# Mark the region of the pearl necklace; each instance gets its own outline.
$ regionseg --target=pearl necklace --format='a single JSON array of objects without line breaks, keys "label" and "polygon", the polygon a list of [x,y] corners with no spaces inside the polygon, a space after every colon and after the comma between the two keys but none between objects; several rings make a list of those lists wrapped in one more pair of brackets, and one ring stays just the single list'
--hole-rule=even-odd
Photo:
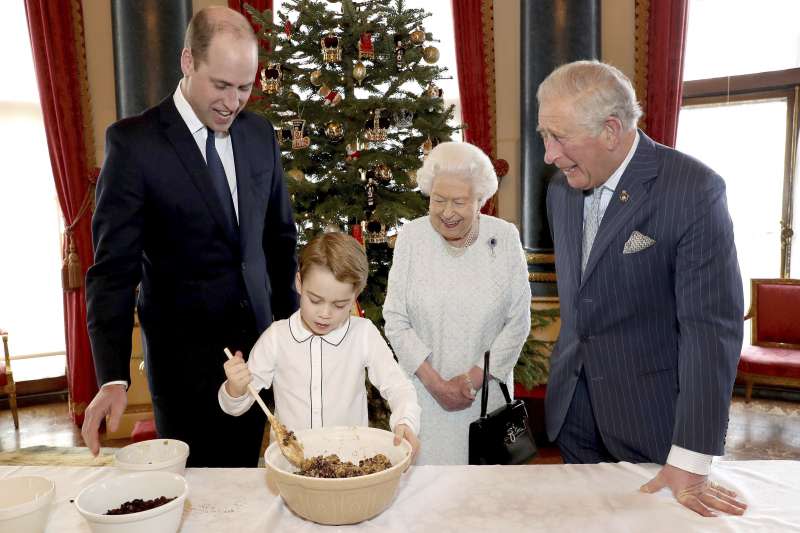
[{"label": "pearl necklace", "polygon": [[466,251],[477,239],[479,232],[479,224],[480,218],[477,216],[469,231],[462,246],[454,246],[450,244],[443,238],[445,245],[445,249],[448,254],[453,257],[461,257]]}]

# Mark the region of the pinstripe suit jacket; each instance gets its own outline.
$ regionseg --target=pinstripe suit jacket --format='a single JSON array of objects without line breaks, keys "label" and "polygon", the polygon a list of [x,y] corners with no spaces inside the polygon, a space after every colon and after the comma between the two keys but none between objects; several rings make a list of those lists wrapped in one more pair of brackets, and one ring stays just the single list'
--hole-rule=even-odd
[{"label": "pinstripe suit jacket", "polygon": [[[743,295],[731,221],[727,208],[724,183],[721,177],[695,159],[653,141],[640,131],[640,142],[617,187],[600,226],[581,282],[583,192],[570,187],[561,173],[550,184],[547,198],[548,216],[554,241],[562,319],[560,335],[553,352],[546,401],[547,431],[553,441],[562,427],[581,368],[585,371],[596,422],[608,450],[617,460],[665,462],[672,443],[700,453],[719,455],[723,452],[731,394],[742,341]],[[635,229],[655,240],[655,244],[637,253],[623,254],[624,245]],[[623,190],[629,194],[626,203],[619,199]]]}]

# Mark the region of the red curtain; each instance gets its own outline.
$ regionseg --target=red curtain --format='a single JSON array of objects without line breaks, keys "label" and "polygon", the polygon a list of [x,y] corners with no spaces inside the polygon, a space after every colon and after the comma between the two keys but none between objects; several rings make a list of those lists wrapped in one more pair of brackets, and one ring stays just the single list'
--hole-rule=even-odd
[{"label": "red curtain", "polygon": [[[466,126],[464,137],[466,141],[479,147],[492,159],[499,178],[508,172],[508,162],[497,159],[495,101],[494,50],[493,21],[493,0],[451,0],[453,18],[458,80],[462,113],[462,123]],[[488,214],[496,214],[496,197],[488,201],[481,211]]]},{"label": "red curtain", "polygon": [[70,413],[77,425],[82,423],[85,409],[97,390],[96,381],[86,325],[86,311],[83,281],[86,270],[93,262],[90,223],[93,185],[96,175],[89,104],[81,2],[52,2],[48,0],[25,0],[28,24],[50,158],[59,202],[67,230],[64,241],[66,269],[64,278],[65,288],[63,295]]},{"label": "red curtain", "polygon": [[637,74],[641,74],[645,77],[637,85],[640,100],[645,104],[644,129],[651,138],[663,144],[674,147],[676,139],[678,118],[681,106],[683,74],[683,62],[685,49],[687,16],[687,0],[637,0],[637,24],[643,32],[646,27],[647,42],[645,46],[637,45],[637,56],[646,50],[646,57],[637,57]]}]

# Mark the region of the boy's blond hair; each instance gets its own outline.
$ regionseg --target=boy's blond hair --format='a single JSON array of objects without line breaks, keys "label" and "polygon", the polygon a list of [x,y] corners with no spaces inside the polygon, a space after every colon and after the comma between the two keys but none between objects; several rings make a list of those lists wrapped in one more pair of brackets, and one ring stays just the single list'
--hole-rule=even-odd
[{"label": "boy's blond hair", "polygon": [[366,254],[362,246],[353,237],[341,232],[331,232],[318,235],[305,245],[299,255],[299,273],[302,280],[313,265],[321,266],[329,269],[338,281],[346,283],[352,283],[357,295],[361,293],[366,284],[369,271],[369,267]]}]

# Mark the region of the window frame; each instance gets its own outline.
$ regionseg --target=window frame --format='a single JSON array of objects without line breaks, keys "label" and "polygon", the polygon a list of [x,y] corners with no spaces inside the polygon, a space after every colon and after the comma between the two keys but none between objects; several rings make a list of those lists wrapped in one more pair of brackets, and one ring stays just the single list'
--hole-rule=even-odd
[{"label": "window frame", "polygon": [[783,70],[687,81],[683,82],[682,108],[746,101],[785,99],[787,104],[783,190],[781,202],[782,206],[780,239],[781,247],[780,277],[789,279],[791,271],[791,254],[793,231],[793,212],[798,156],[798,139],[800,132],[800,67]]}]

